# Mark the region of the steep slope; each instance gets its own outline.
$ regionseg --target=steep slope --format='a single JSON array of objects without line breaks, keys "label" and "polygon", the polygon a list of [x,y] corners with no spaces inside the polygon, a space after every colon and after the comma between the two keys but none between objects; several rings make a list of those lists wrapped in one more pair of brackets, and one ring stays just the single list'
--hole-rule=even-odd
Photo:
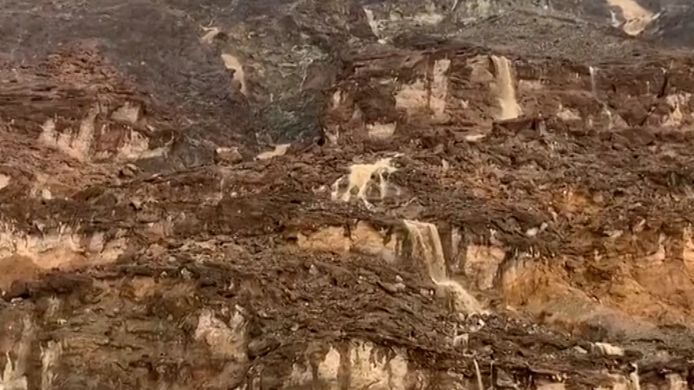
[{"label": "steep slope", "polygon": [[137,2],[60,0],[1,4],[3,60],[0,70],[0,166],[0,351],[5,358],[1,389],[196,389],[396,389],[538,388],[683,389],[691,384],[694,282],[692,228],[694,89],[691,54],[679,48],[655,46],[654,37],[675,45],[680,37],[666,19],[689,11],[664,2],[408,2],[267,1]]}]

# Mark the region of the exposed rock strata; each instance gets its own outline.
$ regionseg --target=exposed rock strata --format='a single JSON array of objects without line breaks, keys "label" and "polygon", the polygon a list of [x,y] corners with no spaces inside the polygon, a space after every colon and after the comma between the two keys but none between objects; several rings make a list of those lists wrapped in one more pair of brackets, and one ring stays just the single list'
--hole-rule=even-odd
[{"label": "exposed rock strata", "polygon": [[33,4],[12,0],[0,6],[5,52],[0,74],[0,253],[2,389],[166,388],[313,389],[415,389],[522,388],[685,389],[692,381],[692,303],[694,299],[694,248],[692,226],[694,91],[691,53],[652,45],[675,30],[662,21],[690,12],[665,3],[599,2],[427,2],[256,2],[183,4],[175,1],[83,4],[66,0]]}]

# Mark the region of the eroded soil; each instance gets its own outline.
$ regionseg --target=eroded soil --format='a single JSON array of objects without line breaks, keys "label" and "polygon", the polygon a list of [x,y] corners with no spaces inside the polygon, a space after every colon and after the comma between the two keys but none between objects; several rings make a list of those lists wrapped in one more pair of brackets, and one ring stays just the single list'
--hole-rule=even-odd
[{"label": "eroded soil", "polygon": [[526,388],[687,389],[693,381],[694,247],[692,221],[694,187],[694,60],[679,32],[690,7],[676,2],[592,1],[578,5],[568,2],[285,2],[73,1],[3,2],[0,15],[0,154],[0,353],[0,389],[436,389]]}]

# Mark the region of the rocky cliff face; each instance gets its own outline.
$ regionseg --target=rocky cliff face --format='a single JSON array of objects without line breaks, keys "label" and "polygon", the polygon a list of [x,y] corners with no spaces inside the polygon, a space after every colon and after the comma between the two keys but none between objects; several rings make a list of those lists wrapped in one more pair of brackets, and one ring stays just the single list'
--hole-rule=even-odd
[{"label": "rocky cliff face", "polygon": [[73,1],[9,2],[0,5],[0,153],[0,353],[0,389],[474,389],[491,388],[574,389],[687,389],[692,384],[694,275],[693,211],[694,58],[686,46],[690,5],[673,1],[311,1]]}]

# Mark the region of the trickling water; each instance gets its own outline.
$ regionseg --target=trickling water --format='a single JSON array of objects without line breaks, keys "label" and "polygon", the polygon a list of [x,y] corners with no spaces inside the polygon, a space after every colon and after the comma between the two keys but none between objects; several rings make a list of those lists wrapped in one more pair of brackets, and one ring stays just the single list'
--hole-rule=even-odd
[{"label": "trickling water", "polygon": [[[392,158],[385,158],[370,164],[355,164],[350,167],[350,174],[346,177],[339,178],[332,186],[332,190],[331,199],[348,202],[354,197],[361,200],[369,207],[371,206],[366,197],[367,191],[375,178],[378,182],[379,194],[381,199],[386,197],[388,186],[386,175],[396,171],[396,168],[391,165]],[[344,189],[340,189],[345,183]]]},{"label": "trickling water", "polygon": [[591,92],[594,97],[602,106],[602,110],[608,120],[608,129],[613,129],[617,123],[615,121],[619,118],[615,118],[612,112],[606,102],[601,100],[598,93],[597,82],[597,75],[600,69],[589,65],[590,80],[591,84]]},{"label": "trickling water", "polygon": [[490,56],[494,65],[496,75],[495,86],[498,102],[501,110],[497,118],[499,120],[505,120],[517,118],[521,115],[522,111],[516,99],[516,93],[511,68],[510,62],[507,58],[498,56]]},{"label": "trickling water", "polygon": [[591,91],[593,95],[597,98],[597,83],[596,78],[597,70],[594,66],[589,66],[590,79],[591,83]]},{"label": "trickling water", "polygon": [[610,10],[611,22],[612,27],[616,27],[615,28],[619,27],[620,23],[616,16],[616,14],[614,11]]},{"label": "trickling water", "polygon": [[416,258],[425,263],[429,276],[436,285],[444,288],[453,297],[456,310],[467,313],[478,313],[482,312],[481,304],[459,283],[448,278],[446,270],[445,259],[441,242],[437,227],[430,223],[408,220],[403,220],[404,224],[408,232],[409,238],[412,243],[412,255]]}]

